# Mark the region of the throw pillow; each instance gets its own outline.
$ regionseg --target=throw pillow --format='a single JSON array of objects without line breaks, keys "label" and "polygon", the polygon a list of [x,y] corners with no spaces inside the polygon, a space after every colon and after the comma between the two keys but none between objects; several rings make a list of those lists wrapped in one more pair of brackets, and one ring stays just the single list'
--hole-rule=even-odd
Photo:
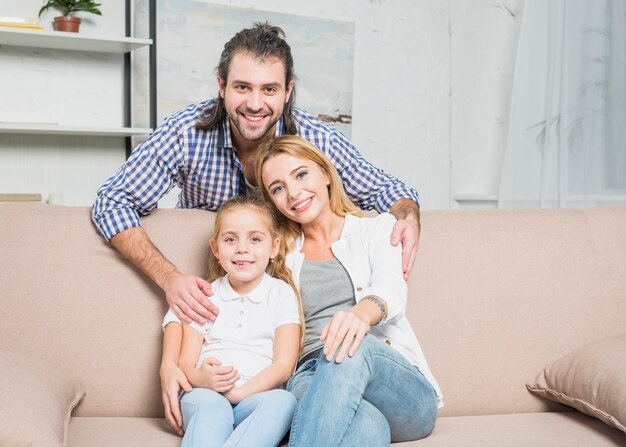
[{"label": "throw pillow", "polygon": [[34,359],[26,355],[0,350],[0,395],[2,399],[0,406],[0,445],[18,447],[26,446],[63,447],[66,442],[67,431],[71,411],[85,394],[80,385],[59,368],[49,363]]},{"label": "throw pillow", "polygon": [[527,388],[531,391],[550,400],[570,406],[588,415],[595,417],[612,426],[626,433],[626,332],[619,335],[600,340],[579,348],[557,360],[540,372],[534,380],[527,383]]}]

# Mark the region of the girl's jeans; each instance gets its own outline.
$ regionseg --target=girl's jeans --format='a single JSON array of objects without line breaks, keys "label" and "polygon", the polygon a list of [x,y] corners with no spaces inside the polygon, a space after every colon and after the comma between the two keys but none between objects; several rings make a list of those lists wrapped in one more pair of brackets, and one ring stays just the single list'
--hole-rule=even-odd
[{"label": "girl's jeans", "polygon": [[419,370],[397,351],[374,336],[367,334],[353,357],[345,359],[342,363],[328,362],[322,353],[319,358],[307,361],[300,366],[288,384],[288,389],[297,397],[299,404],[292,424],[289,445],[295,447],[330,446],[389,446],[389,443],[420,439],[427,436],[432,430],[437,417],[438,403],[435,390]]},{"label": "girl's jeans", "polygon": [[180,400],[185,433],[181,445],[183,447],[242,446],[258,447],[263,446],[272,447],[278,445],[289,427],[296,405],[295,397],[287,391],[280,389],[276,389],[252,395],[244,399],[240,403],[233,405],[221,394],[209,389],[195,388],[191,392],[183,394]]}]

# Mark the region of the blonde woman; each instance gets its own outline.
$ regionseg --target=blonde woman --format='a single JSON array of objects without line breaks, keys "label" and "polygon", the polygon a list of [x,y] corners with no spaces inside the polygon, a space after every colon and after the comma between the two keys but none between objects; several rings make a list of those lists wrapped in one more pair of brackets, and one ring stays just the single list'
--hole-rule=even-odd
[{"label": "blonde woman", "polygon": [[339,176],[326,157],[311,143],[297,136],[282,136],[260,147],[255,166],[259,189],[280,215],[282,236],[287,250],[286,264],[292,271],[295,284],[300,294],[306,326],[304,346],[294,375],[287,385],[299,402],[291,429],[290,446],[388,446],[390,442],[414,440],[427,436],[433,429],[442,399],[441,392],[405,315],[407,290],[403,276],[401,248],[392,246],[389,241],[396,218],[385,213],[373,218],[362,218],[343,190]]}]

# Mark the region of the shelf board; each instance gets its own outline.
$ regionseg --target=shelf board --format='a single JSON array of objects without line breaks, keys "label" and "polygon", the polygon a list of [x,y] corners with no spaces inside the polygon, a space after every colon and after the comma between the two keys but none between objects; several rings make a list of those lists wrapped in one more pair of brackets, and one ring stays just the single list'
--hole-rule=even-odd
[{"label": "shelf board", "polygon": [[498,202],[498,194],[454,194],[453,199],[457,201],[474,202]]},{"label": "shelf board", "polygon": [[50,124],[26,124],[0,123],[0,133],[11,134],[48,135],[63,135],[86,136],[102,136],[121,137],[147,135],[151,133],[153,129],[145,128],[111,127],[93,127],[71,126],[62,126]]},{"label": "shelf board", "polygon": [[125,53],[152,44],[152,39],[143,39],[123,37],[124,38],[104,38],[89,36],[85,36],[79,33],[63,32],[0,27],[0,45],[6,45],[24,47],[46,48],[79,51],[111,53]]}]

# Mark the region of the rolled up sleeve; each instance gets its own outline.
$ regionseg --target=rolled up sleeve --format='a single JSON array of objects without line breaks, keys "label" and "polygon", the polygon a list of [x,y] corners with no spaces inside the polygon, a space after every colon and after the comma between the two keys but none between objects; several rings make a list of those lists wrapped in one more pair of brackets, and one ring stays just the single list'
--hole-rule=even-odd
[{"label": "rolled up sleeve", "polygon": [[140,216],[148,214],[156,208],[160,198],[172,189],[173,184],[179,181],[181,173],[184,169],[184,157],[180,132],[174,121],[167,121],[144,142],[134,150],[131,156],[120,168],[98,191],[98,196],[92,208],[92,219],[99,232],[108,240],[118,233],[133,227],[140,226]]},{"label": "rolled up sleeve", "polygon": [[343,182],[344,188],[349,198],[358,205],[361,209],[368,210],[374,209],[381,213],[388,212],[392,205],[399,199],[410,199],[419,204],[419,196],[416,190],[405,185],[402,181],[378,168],[367,161],[348,139],[339,132],[335,131],[330,134],[329,144],[332,149],[327,154],[337,169]]}]

